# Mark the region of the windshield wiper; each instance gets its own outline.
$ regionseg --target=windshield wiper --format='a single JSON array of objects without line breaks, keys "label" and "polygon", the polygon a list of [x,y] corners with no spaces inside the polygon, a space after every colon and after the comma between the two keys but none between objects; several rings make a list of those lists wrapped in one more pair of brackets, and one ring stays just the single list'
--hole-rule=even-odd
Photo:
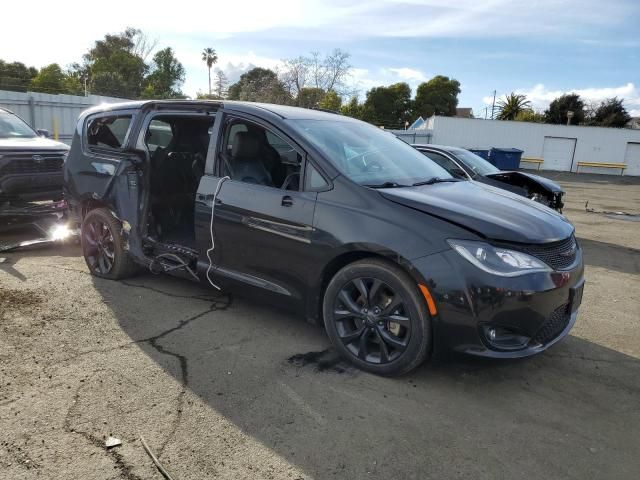
[{"label": "windshield wiper", "polygon": [[453,182],[457,182],[461,180],[454,178],[447,178],[433,177],[429,179],[424,181],[417,182],[412,184],[412,186],[431,185],[438,183]]},{"label": "windshield wiper", "polygon": [[396,182],[392,182],[388,181],[381,184],[364,184],[363,186],[371,188],[395,188],[408,187],[409,185],[400,184]]}]

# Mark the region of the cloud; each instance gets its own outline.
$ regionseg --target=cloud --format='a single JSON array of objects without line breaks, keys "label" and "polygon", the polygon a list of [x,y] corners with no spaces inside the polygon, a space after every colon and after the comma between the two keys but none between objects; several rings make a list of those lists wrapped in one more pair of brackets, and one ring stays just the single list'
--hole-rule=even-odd
[{"label": "cloud", "polygon": [[[233,2],[204,2],[200,0],[184,0],[168,14],[166,8],[148,8],[148,2],[132,2],[128,0],[112,0],[88,21],[73,22],[73,28],[58,28],[52,33],[51,25],[62,24],[67,20],[67,11],[86,11],[86,1],[67,0],[63,12],[58,4],[43,0],[31,0],[28,20],[3,23],[0,33],[0,58],[18,58],[38,66],[49,61],[42,55],[54,51],[59,62],[76,60],[93,40],[105,33],[122,31],[126,26],[135,26],[159,38],[162,43],[175,43],[180,38],[205,45],[247,33],[263,33],[266,38],[291,34],[293,42],[296,34],[308,40],[332,39],[336,42],[346,39],[361,39],[386,37],[455,38],[519,37],[560,38],[583,43],[611,42],[610,30],[636,17],[640,12],[640,3],[634,0],[608,0],[604,9],[601,0],[449,0],[389,0],[385,1],[357,0],[246,0],[241,6]],[[6,2],[2,7],[3,18],[24,18],[24,6],[19,2]],[[14,38],[22,38],[28,21],[29,42],[14,42]],[[626,40],[629,49],[638,44],[637,39]],[[625,39],[614,41],[622,49]]]},{"label": "cloud", "polygon": [[[575,93],[579,95],[587,102],[592,102],[597,103],[609,98],[616,97],[624,99],[624,104],[630,115],[635,116],[640,116],[640,90],[631,82],[618,87],[589,88],[561,90],[550,90],[543,84],[537,84],[533,87],[528,89],[517,89],[514,93],[524,94],[531,103],[534,110],[545,110],[554,99],[564,94]],[[484,105],[491,105],[493,100],[492,96],[486,96],[482,98]],[[503,94],[498,97],[503,97],[507,94]]]},{"label": "cloud", "polygon": [[408,67],[382,67],[384,68],[373,69],[353,68],[351,76],[350,83],[357,92],[361,100],[365,93],[372,88],[382,86],[387,86],[394,83],[405,82],[409,84],[414,95],[419,84],[427,80],[431,77],[423,71]]},{"label": "cloud", "polygon": [[392,75],[396,75],[400,80],[410,82],[423,82],[428,79],[422,71],[411,68],[405,67],[399,68],[389,68],[386,70],[392,74]]}]

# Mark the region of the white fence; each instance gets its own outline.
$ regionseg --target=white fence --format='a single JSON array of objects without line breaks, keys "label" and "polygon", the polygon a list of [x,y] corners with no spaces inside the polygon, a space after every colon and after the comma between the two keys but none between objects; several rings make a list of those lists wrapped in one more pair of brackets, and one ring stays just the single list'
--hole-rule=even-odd
[{"label": "white fence", "polygon": [[434,143],[430,141],[432,133],[426,130],[421,130],[414,129],[410,130],[388,130],[407,143],[412,144],[423,144]]},{"label": "white fence", "polygon": [[59,140],[70,145],[79,113],[92,106],[104,103],[114,103],[126,101],[125,99],[92,95],[86,97],[82,96],[48,94],[33,92],[17,92],[0,90],[0,106],[9,109],[18,115],[34,128],[48,130],[52,136],[56,133]]},{"label": "white fence", "polygon": [[[579,162],[622,163],[627,165],[624,175],[640,175],[640,130],[579,126],[570,126],[508,121],[499,121],[435,116],[427,120],[425,130],[432,134],[430,143],[470,148],[489,149],[493,147],[512,147],[524,150],[523,156],[544,159],[540,169],[567,171],[576,171]],[[616,174],[621,171],[609,168],[590,168],[580,166],[580,172]]]}]

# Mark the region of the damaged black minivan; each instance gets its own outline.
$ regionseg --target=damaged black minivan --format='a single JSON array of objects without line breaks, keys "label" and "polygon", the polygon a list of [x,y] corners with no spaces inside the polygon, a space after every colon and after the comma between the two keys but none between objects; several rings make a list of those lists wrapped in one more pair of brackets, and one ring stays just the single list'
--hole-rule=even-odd
[{"label": "damaged black minivan", "polygon": [[207,282],[219,288],[267,300],[300,313],[310,321],[322,323],[333,345],[343,356],[361,368],[381,375],[397,375],[415,368],[437,350],[451,349],[481,356],[511,358],[537,354],[567,335],[576,320],[584,283],[582,253],[567,219],[549,208],[505,190],[461,181],[402,141],[367,123],[330,113],[284,106],[224,101],[146,101],[95,107],[80,116],[64,171],[65,195],[81,232],[82,250],[91,273],[102,278],[121,279],[143,268]]}]

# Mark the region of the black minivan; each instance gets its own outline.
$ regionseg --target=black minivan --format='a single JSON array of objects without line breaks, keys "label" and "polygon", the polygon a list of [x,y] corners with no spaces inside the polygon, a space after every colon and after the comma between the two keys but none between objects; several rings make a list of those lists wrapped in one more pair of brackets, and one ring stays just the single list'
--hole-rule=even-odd
[{"label": "black minivan", "polygon": [[81,243],[87,264],[93,275],[117,280],[144,268],[211,283],[214,287],[257,297],[294,310],[310,321],[323,323],[331,342],[343,356],[361,368],[382,375],[397,375],[415,368],[437,350],[449,349],[481,356],[511,358],[537,354],[567,335],[577,318],[584,283],[582,253],[568,219],[549,208],[502,189],[459,180],[404,142],[369,124],[335,114],[286,106],[224,101],[150,101],[98,106],[81,114],[64,171],[65,193],[73,216],[81,227]]}]

